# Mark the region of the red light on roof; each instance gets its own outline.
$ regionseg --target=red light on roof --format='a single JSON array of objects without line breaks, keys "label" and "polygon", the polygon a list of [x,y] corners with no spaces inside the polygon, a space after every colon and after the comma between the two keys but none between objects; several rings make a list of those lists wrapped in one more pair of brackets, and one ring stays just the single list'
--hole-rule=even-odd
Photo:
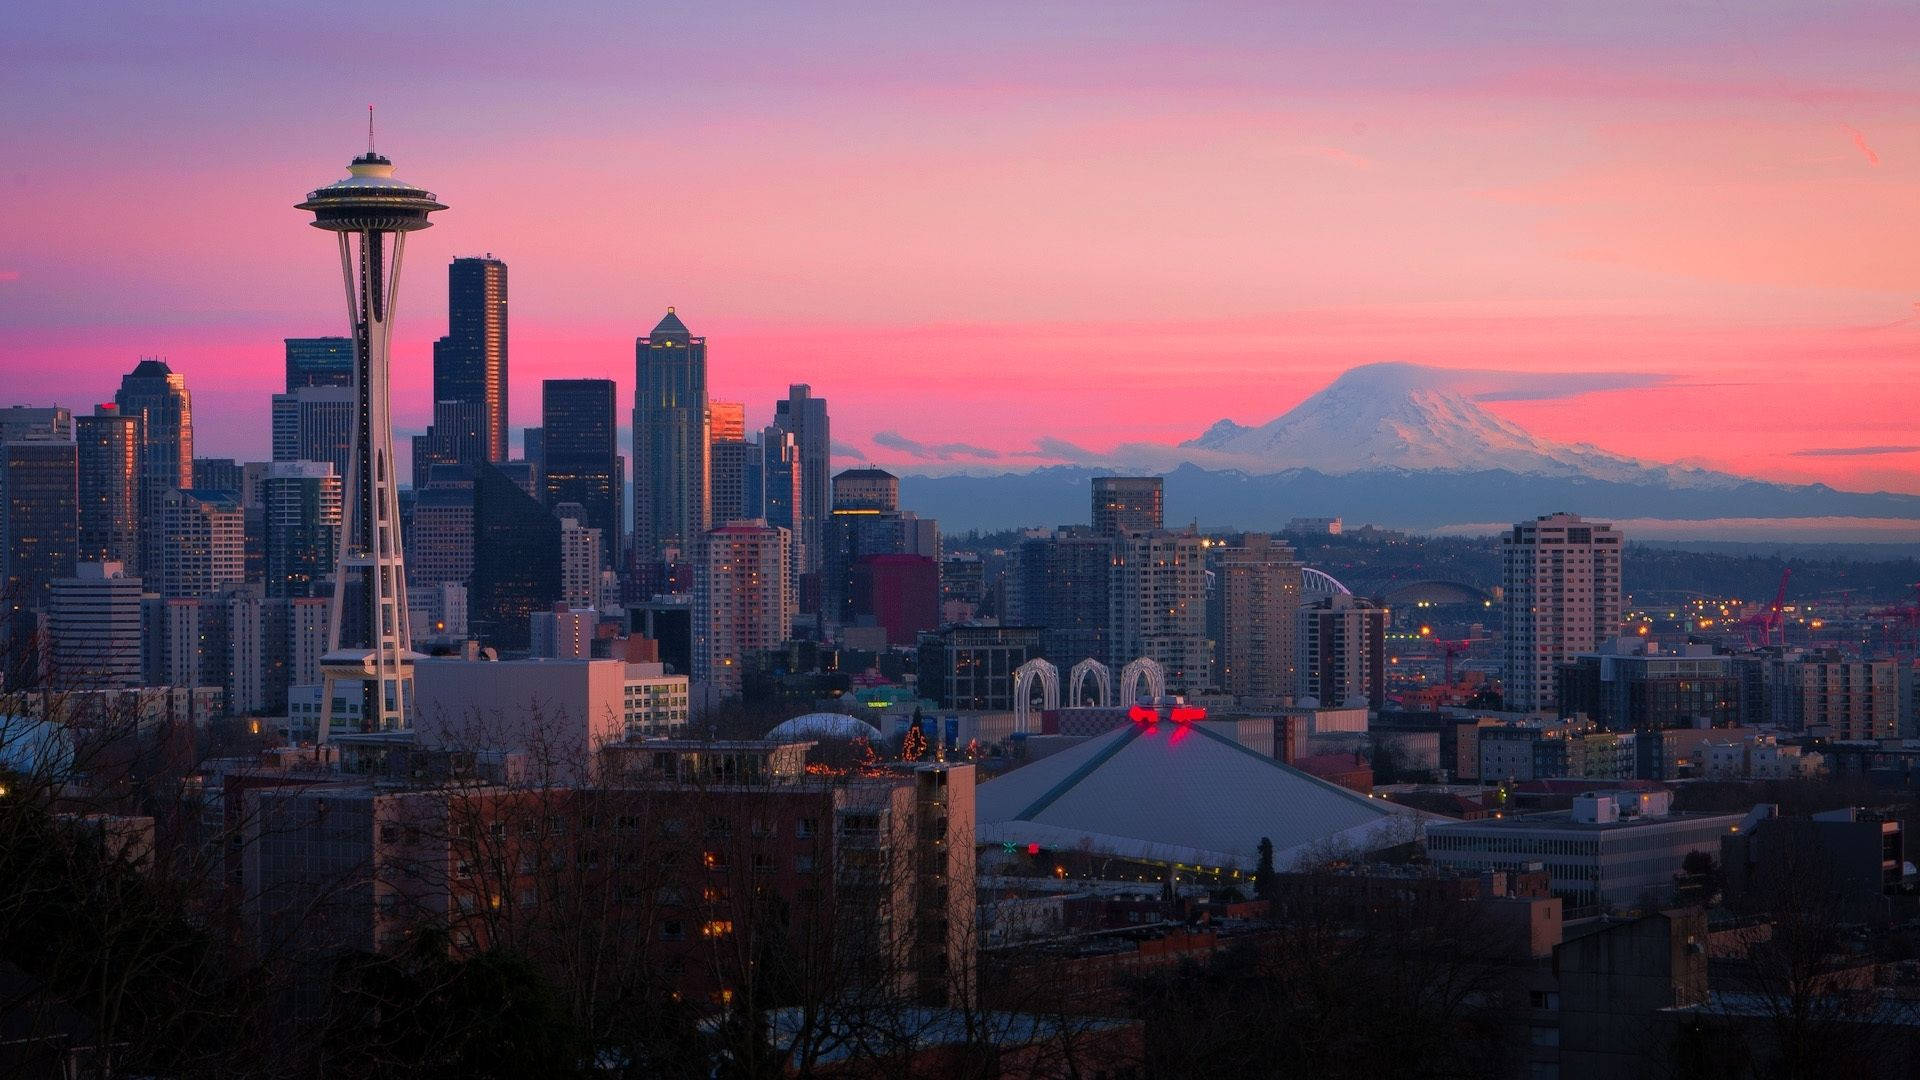
[{"label": "red light on roof", "polygon": [[1027,846],[1027,853],[1031,856],[1037,856],[1041,850],[1039,843],[1029,843]]}]

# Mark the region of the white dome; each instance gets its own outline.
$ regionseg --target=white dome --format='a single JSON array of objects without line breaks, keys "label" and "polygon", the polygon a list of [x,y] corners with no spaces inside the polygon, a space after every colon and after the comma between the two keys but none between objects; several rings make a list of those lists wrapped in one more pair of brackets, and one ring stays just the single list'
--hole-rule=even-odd
[{"label": "white dome", "polygon": [[789,719],[770,730],[766,737],[770,739],[824,738],[865,738],[871,741],[879,741],[882,733],[872,725],[847,714],[825,712],[817,712]]}]

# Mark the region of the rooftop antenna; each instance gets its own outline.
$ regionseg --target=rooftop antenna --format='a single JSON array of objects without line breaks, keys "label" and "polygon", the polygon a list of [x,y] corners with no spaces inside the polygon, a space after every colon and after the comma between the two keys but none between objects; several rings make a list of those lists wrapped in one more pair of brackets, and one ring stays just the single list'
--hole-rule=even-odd
[{"label": "rooftop antenna", "polygon": [[370,103],[368,106],[368,152],[370,156],[375,153],[374,128],[374,105]]}]

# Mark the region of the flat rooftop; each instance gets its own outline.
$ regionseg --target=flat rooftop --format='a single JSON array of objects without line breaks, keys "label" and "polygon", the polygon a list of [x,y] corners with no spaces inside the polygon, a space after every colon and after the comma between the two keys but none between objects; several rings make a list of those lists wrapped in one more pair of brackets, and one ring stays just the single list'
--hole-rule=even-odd
[{"label": "flat rooftop", "polygon": [[1667,824],[1700,823],[1718,821],[1739,822],[1745,813],[1674,812],[1662,815],[1633,815],[1609,822],[1589,822],[1575,821],[1570,810],[1561,810],[1493,817],[1469,821],[1432,822],[1427,826],[1429,830],[1493,829],[1502,830],[1519,830],[1543,828],[1570,829],[1586,832],[1621,831]]}]

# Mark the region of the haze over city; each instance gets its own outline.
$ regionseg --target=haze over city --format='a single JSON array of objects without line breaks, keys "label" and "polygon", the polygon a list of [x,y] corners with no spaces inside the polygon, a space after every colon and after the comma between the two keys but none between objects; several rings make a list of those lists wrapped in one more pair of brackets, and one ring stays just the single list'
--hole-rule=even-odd
[{"label": "haze over city", "polygon": [[[203,409],[232,419],[202,434],[204,453],[257,453],[282,337],[339,332],[329,268],[285,221],[287,197],[361,141],[365,103],[380,105],[380,142],[454,205],[411,249],[415,268],[490,250],[515,266],[513,398],[531,403],[546,376],[610,375],[630,393],[631,343],[671,304],[711,341],[715,393],[766,402],[799,370],[835,403],[839,457],[925,472],[1025,468],[1139,441],[1176,444],[1223,418],[1263,424],[1355,365],[1388,360],[1535,374],[1533,391],[1488,407],[1539,436],[1646,459],[1857,490],[1920,491],[1908,372],[1920,335],[1916,301],[1917,12],[1871,4],[1356,4],[1311,11],[1262,5],[964,5],[927,9],[658,6],[626,19],[585,4],[459,9],[404,3],[328,9],[217,4],[176,11],[120,4],[15,12],[4,56],[9,196],[0,210],[0,357],[11,398],[103,399],[134,356],[159,355],[193,378]],[[429,422],[429,343],[444,330],[442,275],[418,271],[401,299],[394,422],[404,434]],[[397,27],[346,47],[339,27],[379,13]]]}]

